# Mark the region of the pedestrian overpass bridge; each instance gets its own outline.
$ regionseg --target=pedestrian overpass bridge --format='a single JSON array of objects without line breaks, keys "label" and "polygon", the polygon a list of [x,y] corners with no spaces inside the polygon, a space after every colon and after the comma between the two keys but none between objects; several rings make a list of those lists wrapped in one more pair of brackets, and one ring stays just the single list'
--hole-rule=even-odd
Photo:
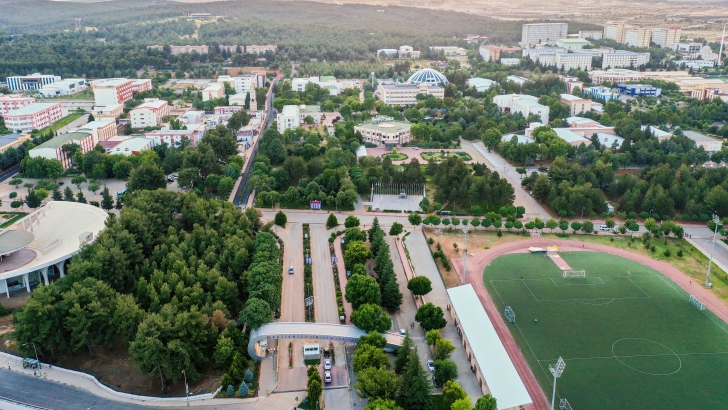
[{"label": "pedestrian overpass bridge", "polygon": [[[352,343],[356,343],[360,337],[368,333],[354,326],[348,325],[320,323],[298,322],[275,322],[266,324],[255,330],[251,331],[249,339],[248,352],[251,357],[256,360],[263,360],[265,355],[259,355],[255,345],[261,341],[267,340],[284,339],[302,339],[309,340],[314,339],[332,341],[339,341]],[[382,334],[385,338],[387,342],[384,351],[393,351],[399,349],[402,345],[405,337],[397,333],[386,332]]]}]

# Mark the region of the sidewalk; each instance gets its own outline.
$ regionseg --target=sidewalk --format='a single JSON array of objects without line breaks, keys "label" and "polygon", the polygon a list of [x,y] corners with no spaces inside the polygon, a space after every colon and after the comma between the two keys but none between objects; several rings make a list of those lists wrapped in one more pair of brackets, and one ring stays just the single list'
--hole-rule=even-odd
[{"label": "sidewalk", "polygon": [[[342,296],[346,295],[345,294],[345,288],[348,281],[342,250],[341,243],[341,237],[337,237],[334,241],[334,247],[335,255],[337,259],[337,264],[338,276],[342,292]],[[353,325],[350,321],[350,317],[353,310],[351,304],[343,297],[342,300],[346,315],[345,325]]]}]

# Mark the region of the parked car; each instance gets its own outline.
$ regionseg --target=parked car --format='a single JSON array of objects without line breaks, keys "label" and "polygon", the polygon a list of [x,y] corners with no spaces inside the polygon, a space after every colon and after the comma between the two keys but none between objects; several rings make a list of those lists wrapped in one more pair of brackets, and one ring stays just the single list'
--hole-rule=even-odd
[{"label": "parked car", "polygon": [[324,382],[327,383],[331,383],[332,381],[331,372],[329,371],[325,371],[324,376]]},{"label": "parked car", "polygon": [[294,274],[294,270],[293,266],[290,266],[288,272],[290,274]]},{"label": "parked car", "polygon": [[63,186],[65,183],[63,181],[59,181],[58,184],[59,186]]},{"label": "parked car", "polygon": [[412,148],[415,150],[419,150],[420,148],[416,146]]},{"label": "parked car", "polygon": [[400,330],[400,334],[403,336],[406,336],[406,332],[405,329],[401,328]]},{"label": "parked car", "polygon": [[324,369],[326,370],[330,370],[332,366],[331,360],[330,359],[326,359],[325,361],[324,359]]},{"label": "parked car", "polygon": [[432,359],[428,359],[427,364],[428,369],[430,372],[434,372],[435,369],[434,362]]},{"label": "parked car", "polygon": [[434,388],[435,387],[436,388],[440,388],[441,386],[437,381],[433,375],[432,381],[433,383]]}]

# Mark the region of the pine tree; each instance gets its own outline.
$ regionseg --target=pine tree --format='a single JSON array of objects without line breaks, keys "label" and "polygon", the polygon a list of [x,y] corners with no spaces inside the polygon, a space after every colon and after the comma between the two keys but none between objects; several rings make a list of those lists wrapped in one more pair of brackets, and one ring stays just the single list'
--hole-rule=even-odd
[{"label": "pine tree", "polygon": [[384,284],[381,288],[381,296],[382,306],[390,311],[390,312],[395,310],[402,305],[403,296],[399,289],[399,286],[393,273],[388,276]]},{"label": "pine tree", "polygon": [[87,201],[82,191],[79,191],[76,196],[77,198],[77,202],[82,203],[87,203]]},{"label": "pine tree", "polygon": [[25,199],[25,204],[32,209],[37,208],[41,205],[41,200],[36,193],[34,189],[30,189]]},{"label": "pine tree", "polygon": [[69,187],[71,186],[66,186],[66,187],[63,193],[63,200],[66,201],[71,202],[75,202],[75,198],[72,189]]},{"label": "pine tree", "polygon": [[108,186],[104,186],[104,190],[102,191],[102,195],[101,208],[107,211],[107,212],[111,210],[114,206],[113,199],[109,192]]},{"label": "pine tree", "polygon": [[407,364],[400,380],[400,385],[397,398],[398,404],[406,409],[417,410],[433,410],[433,405],[431,391],[432,387],[428,375],[423,368],[420,362],[416,347],[413,349],[407,349],[408,359]]},{"label": "pine tree", "polygon": [[118,197],[117,197],[114,208],[118,210],[121,210],[123,205],[120,198]]},{"label": "pine tree", "polygon": [[245,365],[243,357],[240,352],[239,352],[234,355],[232,363],[227,373],[231,379],[231,384],[238,385],[243,381],[244,375],[244,371]]},{"label": "pine tree", "polygon": [[60,188],[56,188],[53,190],[52,199],[55,201],[62,201],[63,199],[63,195],[59,189]]},{"label": "pine tree", "polygon": [[409,351],[412,349],[413,343],[408,331],[401,347],[397,352],[395,363],[395,372],[398,374],[402,374],[405,369],[409,359]]},{"label": "pine tree", "polygon": [[375,233],[379,232],[381,229],[379,224],[378,217],[375,217],[373,221],[372,225],[368,233],[368,236],[370,243],[374,244],[373,243]]},{"label": "pine tree", "polygon": [[339,224],[337,218],[334,214],[329,214],[326,224],[327,229],[331,229],[337,227]]}]

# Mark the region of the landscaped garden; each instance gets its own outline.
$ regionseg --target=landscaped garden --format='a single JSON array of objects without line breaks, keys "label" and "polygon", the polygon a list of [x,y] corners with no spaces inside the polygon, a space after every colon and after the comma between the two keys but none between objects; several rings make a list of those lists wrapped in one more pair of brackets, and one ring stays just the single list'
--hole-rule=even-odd
[{"label": "landscaped garden", "polygon": [[423,152],[421,155],[424,160],[428,161],[432,161],[439,162],[445,159],[449,156],[456,155],[460,157],[463,161],[467,161],[472,160],[472,157],[468,154],[464,152],[460,151],[456,152],[447,152],[443,150],[438,152],[434,151],[430,152]]}]

